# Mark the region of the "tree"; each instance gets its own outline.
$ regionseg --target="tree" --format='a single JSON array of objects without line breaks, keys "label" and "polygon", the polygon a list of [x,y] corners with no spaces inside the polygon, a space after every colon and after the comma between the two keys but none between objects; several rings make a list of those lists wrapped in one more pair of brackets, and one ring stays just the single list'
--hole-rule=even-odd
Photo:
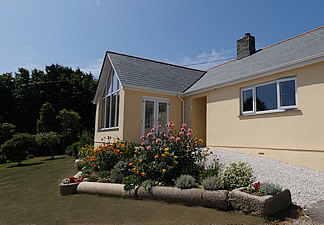
[{"label": "tree", "polygon": [[80,118],[80,117],[78,113],[71,110],[69,111],[65,109],[64,109],[60,111],[59,114],[58,118],[61,120],[62,134],[63,141],[62,142],[63,149],[65,149],[66,143],[71,144],[77,140],[79,134],[80,122],[79,124]]},{"label": "tree", "polygon": [[8,123],[4,123],[0,124],[0,146],[8,140],[12,138],[12,137],[16,132],[16,126],[12,124]]},{"label": "tree", "polygon": [[54,151],[53,146],[60,143],[60,136],[58,133],[54,132],[50,131],[52,132],[44,133],[40,133],[36,135],[36,141],[39,146],[42,146],[46,148],[49,148],[51,153],[51,159],[54,159]]},{"label": "tree", "polygon": [[47,102],[42,105],[42,106],[39,113],[40,117],[37,121],[37,133],[56,131],[57,131],[58,127],[58,124],[56,118],[56,114],[54,109],[51,103]]},{"label": "tree", "polygon": [[36,147],[36,143],[35,136],[30,134],[24,133],[19,133],[14,135],[11,139],[7,140],[1,147],[2,152],[6,157],[8,159],[15,162],[18,162],[18,165],[21,165],[21,162],[27,158],[27,156],[33,153]]}]

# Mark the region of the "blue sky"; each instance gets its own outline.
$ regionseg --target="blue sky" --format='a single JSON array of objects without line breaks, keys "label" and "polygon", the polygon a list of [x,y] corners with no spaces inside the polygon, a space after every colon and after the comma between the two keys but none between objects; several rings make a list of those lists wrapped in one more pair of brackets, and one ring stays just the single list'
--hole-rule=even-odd
[{"label": "blue sky", "polygon": [[[18,67],[44,69],[45,65],[56,63],[74,68],[78,67],[87,72],[91,72],[98,78],[105,51],[109,50],[156,60],[183,65],[235,57],[236,53],[236,41],[248,31],[256,37],[256,47],[261,48],[324,25],[324,18],[323,13],[324,1],[270,0],[180,0],[0,0],[1,11],[0,16],[0,74],[7,72],[16,72]],[[191,67],[205,69],[216,65],[218,63],[210,63]]]}]

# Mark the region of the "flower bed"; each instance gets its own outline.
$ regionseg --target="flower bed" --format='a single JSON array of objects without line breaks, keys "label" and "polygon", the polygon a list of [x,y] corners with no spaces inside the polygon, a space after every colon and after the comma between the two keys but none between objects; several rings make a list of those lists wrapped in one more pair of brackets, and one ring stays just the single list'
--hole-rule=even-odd
[{"label": "flower bed", "polygon": [[81,176],[81,172],[78,172],[77,174],[69,178],[65,178],[59,186],[60,188],[60,192],[62,196],[66,195],[77,194],[77,189],[78,185],[85,179]]},{"label": "flower bed", "polygon": [[280,190],[282,191],[277,194],[273,195],[268,195],[260,196],[253,194],[245,192],[246,188],[242,187],[234,190],[229,194],[229,203],[234,209],[241,210],[244,212],[259,216],[269,216],[274,214],[287,208],[292,204],[290,191],[287,189]]}]

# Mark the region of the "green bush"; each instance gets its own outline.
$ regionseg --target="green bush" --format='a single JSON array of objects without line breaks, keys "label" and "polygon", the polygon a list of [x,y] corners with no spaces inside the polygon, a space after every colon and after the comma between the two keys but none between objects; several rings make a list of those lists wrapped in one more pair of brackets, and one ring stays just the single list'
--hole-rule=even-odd
[{"label": "green bush", "polygon": [[[207,160],[207,158],[203,161],[201,170],[200,170],[198,183],[199,183],[203,182],[201,181],[208,177],[218,176],[221,169],[221,165],[220,165],[218,157],[216,155],[212,155],[214,156],[210,156]],[[207,151],[209,150],[207,147]]]},{"label": "green bush", "polygon": [[2,154],[1,149],[0,150],[0,164],[5,164],[7,160],[5,156],[5,155]]},{"label": "green bush", "polygon": [[81,146],[80,142],[74,142],[74,143],[66,148],[65,154],[70,156],[74,156],[77,157],[78,155],[79,150]]},{"label": "green bush", "polygon": [[110,180],[114,183],[122,183],[124,178],[125,177],[129,175],[130,175],[128,167],[128,163],[124,161],[119,161],[110,172]]},{"label": "green bush", "polygon": [[94,136],[93,132],[87,131],[88,130],[83,130],[80,136],[79,141],[80,142],[80,146],[90,145],[94,145]]},{"label": "green bush", "polygon": [[8,140],[12,138],[12,137],[16,132],[16,126],[12,124],[8,123],[1,123],[0,126],[0,146]]},{"label": "green bush", "polygon": [[122,183],[124,184],[124,190],[127,191],[133,190],[135,187],[136,186],[140,185],[142,182],[140,178],[141,177],[139,177],[135,175],[132,175],[128,176],[124,178]]},{"label": "green bush", "polygon": [[244,162],[241,162],[237,163],[231,163],[230,165],[226,166],[222,176],[222,180],[224,184],[225,189],[232,190],[236,188],[248,186],[250,184],[254,182],[255,178],[253,174],[253,171],[250,165]]},{"label": "green bush", "polygon": [[215,176],[209,176],[211,177],[207,177],[202,181],[202,185],[205,190],[219,190],[223,188],[223,184],[220,178]]},{"label": "green bush", "polygon": [[46,149],[49,148],[52,158],[53,160],[54,156],[54,146],[60,143],[61,139],[60,140],[60,136],[58,133],[51,131],[50,132],[42,133],[37,134],[36,137],[36,141],[38,146],[45,147]]},{"label": "green bush", "polygon": [[187,189],[194,188],[196,185],[196,180],[193,176],[189,175],[182,175],[176,179],[175,183],[176,187],[183,189]]},{"label": "green bush", "polygon": [[36,143],[35,136],[30,134],[24,133],[20,133],[13,135],[13,137],[5,142],[1,147],[2,152],[6,157],[8,159],[14,162],[18,162],[19,166],[20,165],[22,161],[26,159],[28,155],[30,155],[34,153],[36,147]]},{"label": "green bush", "polygon": [[145,180],[142,184],[141,186],[148,192],[151,193],[153,185],[154,185],[154,182],[151,180]]},{"label": "green bush", "polygon": [[260,192],[266,195],[275,195],[281,192],[282,186],[281,188],[278,184],[268,183],[261,183],[260,188]]},{"label": "green bush", "polygon": [[98,176],[92,176],[88,178],[87,181],[88,182],[97,182],[99,178]]}]

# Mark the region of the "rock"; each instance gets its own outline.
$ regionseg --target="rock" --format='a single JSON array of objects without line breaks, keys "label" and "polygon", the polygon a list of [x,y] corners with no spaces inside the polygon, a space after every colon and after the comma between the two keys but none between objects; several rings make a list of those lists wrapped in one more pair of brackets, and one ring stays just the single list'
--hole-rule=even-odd
[{"label": "rock", "polygon": [[79,184],[80,183],[73,183],[65,184],[61,183],[59,186],[60,188],[60,192],[62,196],[66,195],[77,194],[77,188]]},{"label": "rock", "polygon": [[244,212],[259,216],[268,216],[273,215],[278,212],[287,208],[292,204],[290,191],[287,189],[282,190],[279,194],[273,196],[269,195],[265,196],[256,196],[242,191],[246,188],[240,188],[232,191],[229,195],[229,202],[231,206],[235,209],[244,211]]}]

